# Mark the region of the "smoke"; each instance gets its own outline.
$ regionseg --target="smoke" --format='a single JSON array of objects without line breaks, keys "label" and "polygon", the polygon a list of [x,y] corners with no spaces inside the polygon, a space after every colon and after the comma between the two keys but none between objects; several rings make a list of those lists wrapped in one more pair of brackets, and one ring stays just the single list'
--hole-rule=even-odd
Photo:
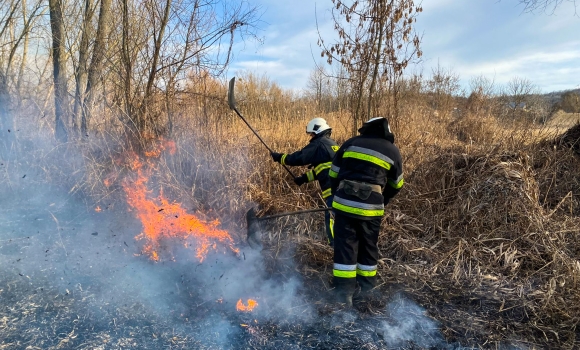
[{"label": "smoke", "polygon": [[[313,312],[301,295],[302,281],[297,273],[281,276],[272,272],[269,263],[259,251],[250,249],[244,242],[238,242],[239,254],[223,248],[211,253],[201,263],[195,256],[195,240],[163,242],[163,248],[172,253],[170,257],[154,263],[147,255],[141,255],[142,242],[134,240],[142,230],[141,224],[124,204],[117,201],[120,196],[116,194],[99,202],[103,211],[95,211],[94,201],[74,191],[78,178],[46,178],[52,175],[33,164],[41,157],[43,165],[58,167],[63,152],[50,152],[53,147],[47,144],[30,153],[20,153],[10,162],[1,159],[0,198],[0,299],[6,301],[7,292],[16,300],[26,300],[32,292],[43,303],[54,298],[74,301],[78,309],[70,310],[71,314],[84,314],[91,329],[110,329],[112,322],[130,322],[129,316],[173,329],[176,333],[191,336],[199,346],[228,347],[245,332],[241,324],[258,325],[267,322],[308,322]],[[66,152],[66,163],[73,168],[82,169],[82,155]],[[259,303],[252,312],[240,312],[235,309],[239,300],[246,306],[249,298]],[[287,264],[292,264],[292,250],[285,250]],[[67,313],[52,314],[45,313],[46,318]],[[233,231],[233,236],[245,236]]]},{"label": "smoke", "polygon": [[401,295],[396,295],[386,308],[386,314],[389,315],[389,320],[381,322],[379,328],[379,332],[388,346],[397,348],[402,346],[411,342],[422,348],[452,348],[444,342],[438,322],[426,316],[425,310],[418,305]]}]

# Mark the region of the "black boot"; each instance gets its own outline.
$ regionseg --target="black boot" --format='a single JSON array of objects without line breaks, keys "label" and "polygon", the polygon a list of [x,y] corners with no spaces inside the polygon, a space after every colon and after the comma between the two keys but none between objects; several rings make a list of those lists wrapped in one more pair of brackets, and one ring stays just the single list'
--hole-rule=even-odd
[{"label": "black boot", "polygon": [[352,307],[353,301],[353,295],[355,291],[356,287],[356,282],[354,279],[350,280],[340,279],[334,278],[333,283],[334,301],[347,307]]},{"label": "black boot", "polygon": [[352,299],[353,304],[355,308],[362,312],[369,311],[373,309],[380,309],[386,307],[386,297],[381,291],[375,288],[368,290],[360,290],[355,293]]},{"label": "black boot", "polygon": [[353,306],[353,294],[350,292],[343,290],[338,290],[337,289],[335,298],[336,302],[340,304],[344,304],[345,307],[349,307],[349,308]]}]

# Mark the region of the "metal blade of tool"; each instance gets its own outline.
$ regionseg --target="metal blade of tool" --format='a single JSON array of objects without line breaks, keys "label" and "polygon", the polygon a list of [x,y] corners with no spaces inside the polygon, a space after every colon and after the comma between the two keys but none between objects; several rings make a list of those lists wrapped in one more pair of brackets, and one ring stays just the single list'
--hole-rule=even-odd
[{"label": "metal blade of tool", "polygon": [[254,208],[252,208],[246,213],[247,227],[247,241],[251,248],[256,249],[262,249],[262,234],[261,229],[259,223],[261,221],[287,216],[294,215],[298,215],[308,213],[326,211],[332,210],[332,208],[320,208],[312,209],[290,212],[281,213],[262,217],[258,217]]}]

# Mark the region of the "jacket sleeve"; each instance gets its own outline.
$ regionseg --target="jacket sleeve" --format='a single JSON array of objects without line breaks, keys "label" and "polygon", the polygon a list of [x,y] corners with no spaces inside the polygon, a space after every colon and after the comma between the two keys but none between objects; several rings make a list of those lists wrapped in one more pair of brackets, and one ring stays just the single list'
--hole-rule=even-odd
[{"label": "jacket sleeve", "polygon": [[402,160],[400,155],[397,151],[397,157],[394,157],[394,165],[389,171],[387,175],[387,183],[383,191],[384,203],[385,205],[389,203],[390,199],[391,199],[397,195],[404,184],[403,172],[402,165]]},{"label": "jacket sleeve", "polygon": [[336,153],[333,159],[331,167],[329,171],[329,175],[331,186],[331,194],[335,194],[338,187],[340,181],[339,181],[338,177],[342,163],[344,151],[348,146],[350,142],[345,142],[339,149]]},{"label": "jacket sleeve", "polygon": [[285,165],[294,166],[300,166],[307,165],[312,163],[312,159],[316,152],[317,147],[314,143],[310,143],[302,149],[293,153],[289,154],[283,154],[281,160],[281,164]]}]

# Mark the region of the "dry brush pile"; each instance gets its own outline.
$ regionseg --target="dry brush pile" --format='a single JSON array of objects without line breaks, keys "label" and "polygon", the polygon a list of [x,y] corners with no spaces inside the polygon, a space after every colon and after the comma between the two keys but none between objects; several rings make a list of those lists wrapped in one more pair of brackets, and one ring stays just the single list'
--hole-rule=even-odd
[{"label": "dry brush pile", "polygon": [[479,150],[447,149],[435,158],[416,167],[406,176],[407,186],[388,214],[381,250],[386,256],[382,272],[402,284],[445,325],[445,333],[450,338],[466,340],[473,344],[511,342],[525,346],[576,348],[579,343],[577,325],[580,320],[580,293],[578,287],[580,276],[580,219],[578,215],[580,160],[568,147],[552,147],[568,143],[572,130],[554,141],[519,147],[483,147]]}]

